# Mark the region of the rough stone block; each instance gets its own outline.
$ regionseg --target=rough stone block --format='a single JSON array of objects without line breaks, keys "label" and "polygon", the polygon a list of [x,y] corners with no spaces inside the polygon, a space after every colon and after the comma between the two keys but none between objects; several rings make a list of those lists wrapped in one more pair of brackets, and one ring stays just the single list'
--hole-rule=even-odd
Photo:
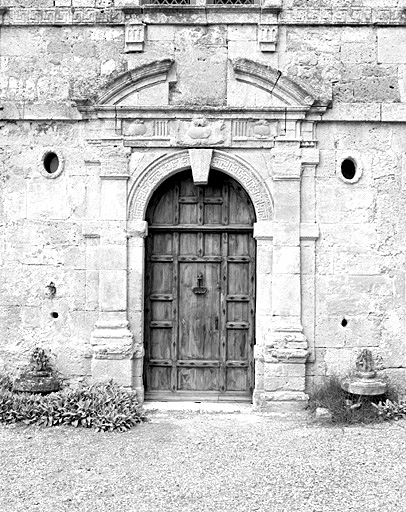
[{"label": "rough stone block", "polygon": [[126,270],[127,266],[127,249],[125,245],[112,244],[106,245],[102,243],[99,246],[100,270]]},{"label": "rough stone block", "polygon": [[100,205],[100,218],[104,220],[126,220],[126,203],[127,187],[126,180],[122,179],[116,179],[103,179],[102,181]]},{"label": "rough stone block", "polygon": [[102,311],[125,311],[127,305],[126,301],[127,291],[127,272],[124,270],[104,270],[100,272],[100,307]]},{"label": "rough stone block", "polygon": [[386,64],[406,63],[406,35],[402,27],[386,27],[377,29],[378,47],[378,62]]},{"label": "rough stone block", "polygon": [[273,252],[273,270],[274,274],[295,274],[300,273],[301,268],[300,255],[300,247],[296,246],[292,247],[274,245]]},{"label": "rough stone block", "polygon": [[227,37],[228,41],[257,41],[257,25],[253,24],[245,24],[243,25],[229,25],[228,28]]},{"label": "rough stone block", "polygon": [[92,380],[96,382],[105,382],[111,380],[124,387],[132,387],[132,359],[103,359],[93,358],[91,364]]},{"label": "rough stone block", "polygon": [[27,215],[29,218],[46,220],[65,219],[69,216],[69,208],[67,202],[66,183],[62,176],[55,180],[50,180],[42,177],[31,180],[28,184],[27,191]]},{"label": "rough stone block", "polygon": [[175,25],[171,25],[165,24],[159,25],[151,24],[147,26],[147,37],[148,41],[160,41],[158,42],[167,41],[173,41],[174,37]]},{"label": "rough stone block", "polygon": [[300,316],[300,274],[293,275],[287,274],[276,274],[273,276],[272,291],[272,308],[274,316]]},{"label": "rough stone block", "polygon": [[284,245],[288,246],[292,246],[299,245],[299,231],[300,227],[298,223],[290,222],[274,222],[273,227],[273,236],[274,244],[282,246]]},{"label": "rough stone block", "polygon": [[273,251],[273,246],[271,241],[266,241],[262,240],[257,242],[257,274],[262,276],[268,274],[272,273]]},{"label": "rough stone block", "polygon": [[356,276],[339,275],[335,276],[318,276],[317,280],[318,302],[318,314],[327,316],[332,315],[364,315],[369,313],[374,314],[377,310],[379,304],[389,303],[387,302],[392,299],[392,284],[386,276]]}]

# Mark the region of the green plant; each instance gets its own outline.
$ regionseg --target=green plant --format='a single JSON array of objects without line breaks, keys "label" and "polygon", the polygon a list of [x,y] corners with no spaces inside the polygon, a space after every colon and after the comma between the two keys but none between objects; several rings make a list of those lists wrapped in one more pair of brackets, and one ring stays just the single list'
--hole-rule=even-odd
[{"label": "green plant", "polygon": [[0,390],[11,390],[12,388],[13,382],[12,378],[9,374],[5,373],[1,373],[0,376]]},{"label": "green plant", "polygon": [[133,391],[124,390],[112,382],[96,384],[75,389],[67,389],[46,395],[40,395],[24,393],[15,393],[7,389],[0,390],[0,421],[6,423],[23,422],[27,424],[33,423],[45,426],[64,425],[70,425],[77,427],[94,428],[99,431],[110,431],[114,430],[125,431],[146,419]]},{"label": "green plant", "polygon": [[379,416],[386,420],[393,420],[406,419],[406,401],[394,402],[388,399],[384,402],[381,401],[377,404],[372,404],[377,410]]},{"label": "green plant", "polygon": [[390,399],[396,399],[396,391],[392,386],[388,385],[388,391],[383,395],[377,397],[371,396],[360,396],[351,394],[344,391],[341,387],[341,378],[333,375],[325,380],[322,384],[314,389],[309,395],[309,409],[313,412],[319,407],[326,408],[331,414],[331,422],[339,424],[374,423],[382,421],[386,419],[377,407],[379,401]]}]

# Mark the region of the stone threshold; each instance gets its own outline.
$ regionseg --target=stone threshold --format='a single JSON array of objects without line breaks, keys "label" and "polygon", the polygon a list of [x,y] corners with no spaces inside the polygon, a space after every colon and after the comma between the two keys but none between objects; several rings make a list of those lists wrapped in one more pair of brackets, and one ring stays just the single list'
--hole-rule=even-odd
[{"label": "stone threshold", "polygon": [[143,409],[146,413],[157,414],[158,416],[173,412],[178,413],[217,414],[228,414],[249,415],[253,417],[258,417],[265,416],[277,420],[307,421],[311,418],[307,411],[291,407],[287,408],[282,405],[278,411],[276,407],[270,410],[258,409],[253,404],[237,402],[233,403],[229,402],[200,402],[184,401],[178,402],[174,401],[168,402],[149,401],[143,403]]}]

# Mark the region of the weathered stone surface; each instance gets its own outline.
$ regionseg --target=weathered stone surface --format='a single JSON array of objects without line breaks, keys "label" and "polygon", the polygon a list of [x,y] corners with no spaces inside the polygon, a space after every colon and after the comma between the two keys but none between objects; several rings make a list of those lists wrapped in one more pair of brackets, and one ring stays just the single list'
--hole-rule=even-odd
[{"label": "weathered stone surface", "polygon": [[[405,381],[405,260],[406,230],[404,224],[406,177],[406,56],[402,12],[396,0],[338,1],[328,7],[323,0],[281,2],[281,15],[259,7],[219,8],[200,3],[197,9],[144,9],[144,13],[123,13],[124,0],[9,0],[1,29],[0,140],[0,367],[16,368],[35,344],[51,345],[62,373],[73,381],[90,375],[95,379],[114,378],[143,396],[144,254],[148,228],[144,212],[154,190],[170,176],[190,166],[187,149],[214,151],[213,166],[235,178],[251,197],[256,213],[255,392],[256,405],[305,403],[305,390],[324,376],[349,371],[358,351],[369,346],[376,356],[378,369],[403,386]],[[164,58],[170,64],[165,73],[149,76],[142,87],[119,92],[127,70],[151,69]],[[275,53],[261,52],[260,23],[275,26],[279,32]],[[47,176],[41,157],[52,149],[65,164],[59,177]],[[135,53],[124,44],[130,23],[146,24]],[[357,183],[342,177],[340,164],[350,156],[362,172]],[[108,90],[117,101],[95,109],[94,102]],[[306,93],[296,96],[282,87],[289,81]],[[52,299],[43,292],[54,281],[57,293]],[[245,75],[235,63],[247,58]],[[333,100],[327,110],[316,105]],[[311,109],[305,98],[317,101]]]}]

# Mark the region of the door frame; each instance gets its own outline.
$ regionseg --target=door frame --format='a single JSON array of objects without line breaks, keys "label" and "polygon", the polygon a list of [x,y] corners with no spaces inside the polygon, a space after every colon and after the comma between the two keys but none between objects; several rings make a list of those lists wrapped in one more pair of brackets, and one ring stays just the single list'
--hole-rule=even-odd
[{"label": "door frame", "polygon": [[[192,167],[188,150],[180,150],[168,156],[161,157],[145,168],[132,185],[128,201],[128,240],[129,258],[128,281],[128,315],[131,331],[134,337],[133,366],[133,385],[141,402],[144,402],[144,370],[143,357],[145,353],[144,346],[144,303],[145,239],[148,233],[148,227],[145,217],[149,201],[157,188],[172,175]],[[228,175],[241,185],[252,201],[257,220],[254,226],[256,273],[256,303],[263,304],[266,296],[266,306],[256,307],[254,327],[256,343],[265,338],[269,330],[272,314],[270,297],[272,284],[271,274],[273,245],[272,240],[272,226],[273,204],[272,197],[265,180],[252,166],[242,159],[223,151],[214,150],[210,165],[212,169],[218,170]],[[254,397],[263,384],[263,359],[257,346],[254,346]]]}]

